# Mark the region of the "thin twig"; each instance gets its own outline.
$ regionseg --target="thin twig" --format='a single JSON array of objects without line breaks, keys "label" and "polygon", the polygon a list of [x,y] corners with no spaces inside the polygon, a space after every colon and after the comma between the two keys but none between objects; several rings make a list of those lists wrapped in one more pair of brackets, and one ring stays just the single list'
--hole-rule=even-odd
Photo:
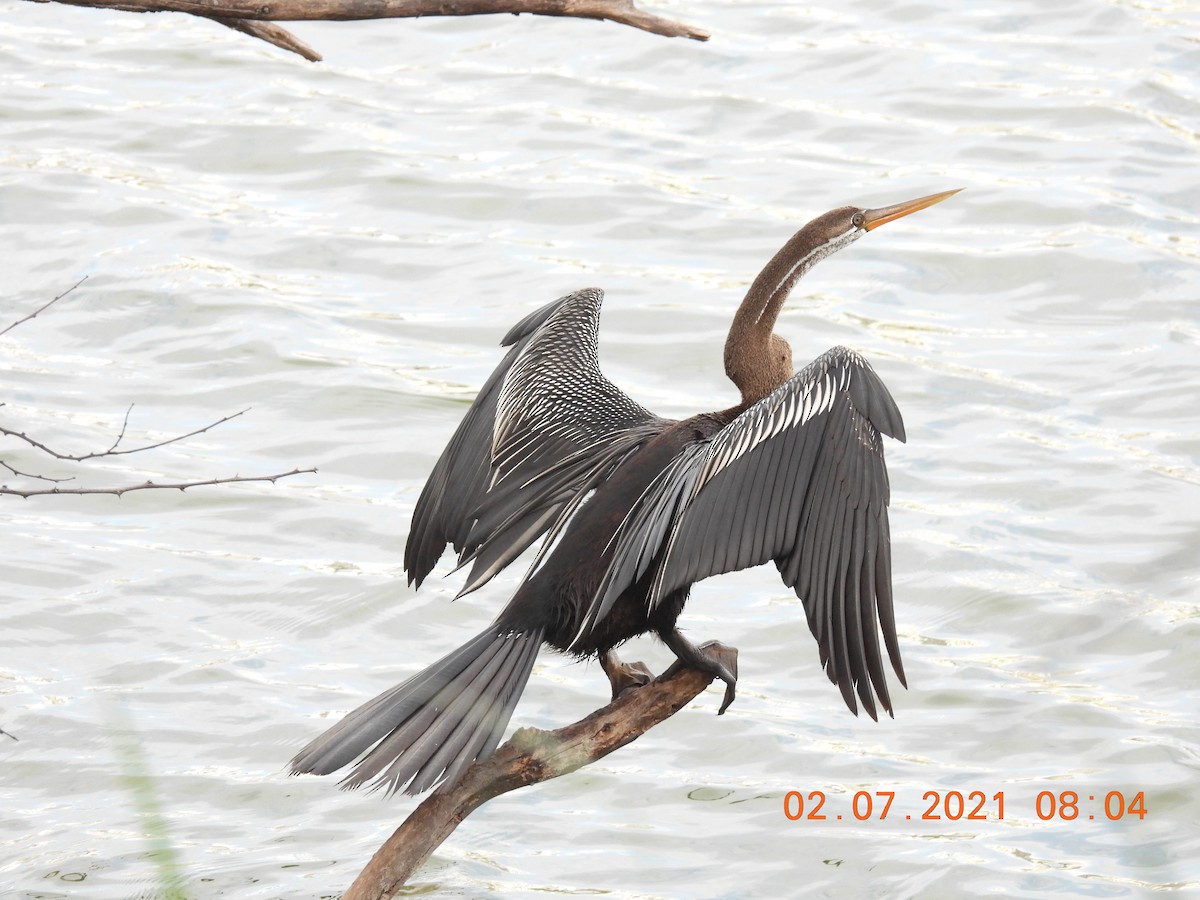
[{"label": "thin twig", "polygon": [[18,438],[32,446],[57,459],[69,461],[82,461],[111,456],[127,455],[165,446],[208,431],[246,413],[251,408],[247,408],[239,412],[230,415],[199,429],[155,443],[126,450],[115,450],[125,433],[125,426],[128,422],[129,410],[126,414],[125,422],[116,440],[108,450],[77,455],[59,453],[46,445],[22,432],[18,432],[0,427],[0,434]]},{"label": "thin twig", "polygon": [[127,409],[124,417],[122,426],[120,431],[110,448],[101,455],[117,455],[116,449],[124,437],[126,432],[130,415],[135,404],[131,403]]},{"label": "thin twig", "polygon": [[49,307],[69,294],[82,284],[89,276],[84,275],[76,284],[69,288],[61,294],[57,296],[32,313],[14,322],[2,330],[0,330],[0,336],[15,328],[19,325],[34,318]]},{"label": "thin twig", "polygon": [[189,488],[194,487],[246,482],[275,482],[280,479],[300,474],[310,474],[318,472],[316,468],[305,468],[279,474],[264,476],[238,476],[198,481],[174,483],[155,483],[150,481],[140,484],[114,488],[55,488],[32,490],[22,490],[0,485],[0,495],[13,495],[25,498],[44,495],[71,495],[106,494],[119,496],[132,491],[155,489],[177,490],[184,491]]},{"label": "thin twig", "polygon": [[36,474],[22,472],[16,469],[2,460],[0,460],[0,466],[17,476],[49,482],[58,483],[74,480],[74,476],[63,478],[54,478],[47,476]]},{"label": "thin twig", "polygon": [[4,729],[0,728],[0,735],[5,735],[9,737],[15,741],[20,741],[17,737],[11,733],[4,730]]},{"label": "thin twig", "polygon": [[[132,491],[159,489],[186,491],[187,488],[234,483],[270,481],[273,485],[277,480],[295,475],[316,472],[316,468],[296,469],[289,472],[263,476],[238,476],[194,481],[159,484],[148,480],[141,484],[110,488],[62,488],[58,484],[74,480],[74,477],[59,478],[22,472],[0,459],[0,467],[19,477],[54,483],[56,487],[29,490],[0,486],[0,494],[28,498],[32,496],[106,494],[119,496]],[[61,453],[24,433],[0,427],[0,436],[14,437],[58,460],[77,462],[100,458],[133,454],[166,446],[206,432],[248,412],[249,408],[224,417],[201,428],[154,443],[125,450],[118,449],[126,435],[130,417],[134,404],[130,404],[125,413],[120,430],[107,450],[80,454]],[[35,317],[74,290],[86,280],[86,276],[74,285],[33,312],[7,326],[0,335]],[[255,23],[265,25],[266,30],[270,30],[270,23]],[[7,405],[0,401],[0,407]],[[0,735],[7,733],[0,729]]]}]

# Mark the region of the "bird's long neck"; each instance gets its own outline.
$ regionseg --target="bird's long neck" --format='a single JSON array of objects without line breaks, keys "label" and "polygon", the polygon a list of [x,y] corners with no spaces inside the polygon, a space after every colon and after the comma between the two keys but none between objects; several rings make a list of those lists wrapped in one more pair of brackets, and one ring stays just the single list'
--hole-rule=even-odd
[{"label": "bird's long neck", "polygon": [[772,333],[783,305],[795,284],[808,268],[827,253],[821,253],[823,246],[815,245],[807,227],[791,238],[775,255],[755,279],[735,315],[725,344],[724,357],[726,373],[741,391],[743,408],[761,399],[784,383],[792,375],[791,347],[780,337]]},{"label": "bird's long neck", "polygon": [[741,391],[743,409],[763,398],[786,382],[793,374],[790,348],[783,338],[772,332],[783,305],[797,281],[817,262],[856,240],[864,233],[862,211],[848,206],[822,214],[800,229],[772,258],[754,281],[734,317],[725,346],[725,367],[728,375]]}]

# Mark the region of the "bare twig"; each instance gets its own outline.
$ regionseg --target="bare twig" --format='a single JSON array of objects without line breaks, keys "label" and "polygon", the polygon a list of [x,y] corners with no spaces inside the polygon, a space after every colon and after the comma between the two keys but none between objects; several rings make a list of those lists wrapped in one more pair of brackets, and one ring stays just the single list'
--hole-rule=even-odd
[{"label": "bare twig", "polygon": [[4,735],[9,737],[15,741],[20,740],[16,736],[11,733],[4,730],[4,729],[0,728],[0,735]]},{"label": "bare twig", "polygon": [[[316,468],[298,469],[289,472],[263,476],[240,476],[171,483],[155,483],[149,480],[141,484],[106,488],[64,488],[20,489],[6,485],[0,486],[0,494],[28,498],[33,496],[106,494],[120,496],[131,491],[162,489],[184,491],[189,488],[242,482],[267,481],[274,483],[279,479],[305,473],[316,473]],[[78,455],[64,454],[25,434],[0,427],[0,434],[19,438],[31,446],[59,460],[78,462],[105,457],[127,455],[162,447],[208,431],[245,413],[249,408],[222,418],[202,428],[158,442],[125,450],[117,449],[126,434],[130,413],[133,407],[132,403],[126,413],[119,433],[107,450]],[[17,476],[57,483],[74,480],[74,477],[58,478],[22,472],[0,459],[0,466]]]},{"label": "bare twig", "polygon": [[87,280],[88,276],[84,276],[75,284],[59,295],[55,297],[32,313],[12,323],[0,331],[0,336],[15,328],[19,325],[34,318],[49,307],[63,298],[80,286],[83,282]]},{"label": "bare twig", "polygon": [[148,481],[141,484],[112,488],[54,488],[30,490],[22,490],[0,485],[0,495],[13,495],[25,498],[43,495],[67,495],[106,494],[119,496],[132,491],[155,489],[177,490],[184,491],[189,488],[194,487],[244,482],[260,482],[267,481],[274,483],[280,479],[300,474],[316,473],[316,468],[297,469],[289,472],[264,476],[238,476],[197,481],[172,483],[156,483]]},{"label": "bare twig", "polygon": [[[183,491],[192,487],[248,482],[275,481],[299,474],[316,472],[315,468],[302,469],[296,468],[289,472],[260,476],[239,476],[182,482],[156,483],[148,480],[144,483],[119,487],[93,488],[65,488],[58,485],[71,480],[75,477],[58,478],[21,471],[0,459],[0,467],[16,476],[55,484],[53,488],[23,489],[0,485],[0,494],[28,498],[32,496],[104,494],[119,496],[132,491],[162,489]],[[79,454],[62,453],[23,432],[16,431],[0,426],[0,436],[14,437],[55,459],[74,462],[139,453],[169,445],[206,432],[246,413],[249,408],[224,417],[201,428],[160,441],[128,449],[118,449],[127,434],[130,416],[134,405],[130,404],[126,411],[118,434],[106,450]],[[0,335],[35,317],[83,283],[86,277],[33,312],[0,331]]]},{"label": "bare twig", "polygon": [[[486,801],[508,791],[569,773],[635,740],[648,729],[670,717],[705,689],[714,677],[675,662],[657,681],[626,692],[607,706],[572,725],[551,732],[522,728],[490,758],[469,768],[458,781],[440,788],[414,811],[377,852],[344,895],[342,900],[384,900],[391,897],[467,816]],[[713,642],[703,646],[736,673],[736,650]]]},{"label": "bare twig", "polygon": [[710,34],[702,29],[642,11],[630,0],[57,0],[68,5],[115,9],[133,12],[181,12],[208,18],[314,60],[321,59],[318,54],[279,26],[257,27],[247,22],[347,20],[500,14],[525,14],[607,20],[663,36],[707,40]]},{"label": "bare twig", "polygon": [[121,429],[110,448],[101,455],[115,455],[118,446],[123,439],[126,432],[130,415],[135,404],[131,403],[126,411]]},{"label": "bare twig", "polygon": [[250,408],[237,412],[196,430],[152,444],[124,450],[115,449],[123,438],[128,422],[129,412],[133,409],[132,404],[126,413],[124,423],[118,436],[108,450],[78,455],[63,454],[22,432],[18,432],[0,427],[0,434],[18,438],[56,459],[68,461],[82,461],[111,456],[127,455],[165,446],[208,431],[247,412]]},{"label": "bare twig", "polygon": [[74,477],[58,478],[54,478],[47,476],[22,472],[16,469],[2,460],[0,460],[0,466],[17,476],[22,477],[49,482],[58,483],[74,480]]}]

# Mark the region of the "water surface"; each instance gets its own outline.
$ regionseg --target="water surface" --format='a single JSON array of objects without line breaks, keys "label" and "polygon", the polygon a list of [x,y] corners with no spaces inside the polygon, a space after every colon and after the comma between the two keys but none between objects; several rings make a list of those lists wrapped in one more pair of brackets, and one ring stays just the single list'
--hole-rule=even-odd
[{"label": "water surface", "polygon": [[[79,290],[1,339],[3,424],[72,454],[107,448],[131,403],[127,444],[151,443],[251,408],[223,426],[161,450],[70,466],[3,439],[0,459],[17,469],[99,485],[320,469],[282,482],[109,497],[2,499],[6,556],[0,579],[0,724],[22,740],[0,739],[0,895],[121,899],[155,891],[157,875],[117,733],[135,731],[192,897],[311,898],[337,895],[412,805],[282,775],[285,760],[335,718],[473,635],[509,596],[519,571],[454,604],[458,576],[407,589],[400,564],[409,513],[438,452],[497,360],[499,337],[529,309],[582,286],[606,288],[601,354],[608,375],[648,408],[674,417],[735,402],[719,356],[730,314],[761,265],[809,217],[837,205],[879,205],[959,186],[954,200],[878,231],[810,273],[779,323],[801,362],[840,342],[863,351],[904,411],[910,442],[888,445],[899,628],[909,679],[893,722],[853,718],[820,671],[799,603],[769,566],[699,584],[683,620],[689,633],[741,648],[740,697],[720,720],[715,689],[632,746],[577,774],[493,801],[466,821],[413,881],[434,896],[519,897],[596,893],[626,898],[979,895],[1132,897],[1200,888],[1197,730],[1200,530],[1200,318],[1197,304],[1200,23],[1191,4],[1110,2],[891,5],[852,0],[841,4],[701,3],[657,6],[712,30],[709,44],[667,40],[598,22],[502,18],[295,26],[327,59],[316,66],[204,21],[10,3],[0,14],[0,252],[7,281],[0,328],[87,276]],[[601,672],[543,654],[513,723],[556,728],[605,700]],[[1004,821],[920,821],[926,791],[1005,793]],[[1087,795],[1074,822],[1037,817],[1039,792]],[[888,820],[854,821],[850,803],[857,791],[896,793]],[[784,818],[788,791],[826,794],[826,822]],[[1107,820],[1102,798],[1145,793],[1146,816]],[[661,668],[670,655],[647,640],[628,652]]]}]

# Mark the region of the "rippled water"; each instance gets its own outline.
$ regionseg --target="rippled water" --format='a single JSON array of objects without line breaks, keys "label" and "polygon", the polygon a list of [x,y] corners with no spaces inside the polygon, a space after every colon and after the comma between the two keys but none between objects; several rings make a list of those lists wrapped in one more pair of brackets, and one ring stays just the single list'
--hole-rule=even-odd
[{"label": "rippled water", "polygon": [[[413,804],[338,792],[330,779],[286,779],[283,763],[333,718],[474,634],[508,597],[518,571],[453,605],[458,576],[408,590],[399,564],[411,506],[440,448],[498,357],[496,341],[525,311],[577,287],[605,287],[602,358],[609,375],[649,408],[675,416],[734,402],[719,359],[725,327],[750,278],[793,230],[816,213],[847,203],[878,205],[962,185],[954,200],[879,231],[817,268],[799,287],[780,325],[801,360],[844,342],[869,356],[904,409],[910,443],[889,445],[899,621],[909,680],[894,721],[855,720],[821,673],[799,604],[768,567],[699,585],[685,615],[688,632],[741,647],[741,694],[722,719],[715,689],[634,745],[575,775],[493,801],[465,822],[413,881],[433,895],[508,898],[581,893],[660,898],[803,896],[1128,896],[1200,889],[1200,800],[1197,796],[1200,318],[1197,305],[1200,16],[1191,2],[1099,2],[888,5],[852,0],[838,4],[706,3],[657,5],[715,33],[710,44],[665,40],[600,22],[499,18],[296,26],[327,58],[315,66],[203,21],[12,3],[0,11],[0,256],[7,277],[0,328],[89,276],[72,295],[2,338],[1,424],[74,454],[107,448],[134,402],[124,446],[165,439],[251,406],[244,416],[176,445],[76,466],[54,463],[12,438],[0,442],[8,466],[97,485],[320,469],[279,483],[84,498],[2,498],[6,561],[0,580],[0,724],[21,740],[0,739],[0,896],[128,898],[158,885],[123,732],[134,731],[192,897],[335,896]],[[600,671],[543,655],[514,721],[548,728],[575,720],[606,698]],[[921,821],[927,791],[1005,793],[1004,821]],[[787,792],[825,792],[825,822],[784,818]],[[1079,792],[1079,819],[1039,819],[1038,793]],[[896,793],[888,819],[853,820],[857,791]],[[1102,799],[1144,793],[1146,814],[1108,821]],[[661,668],[670,654],[646,641],[627,654]]]}]

